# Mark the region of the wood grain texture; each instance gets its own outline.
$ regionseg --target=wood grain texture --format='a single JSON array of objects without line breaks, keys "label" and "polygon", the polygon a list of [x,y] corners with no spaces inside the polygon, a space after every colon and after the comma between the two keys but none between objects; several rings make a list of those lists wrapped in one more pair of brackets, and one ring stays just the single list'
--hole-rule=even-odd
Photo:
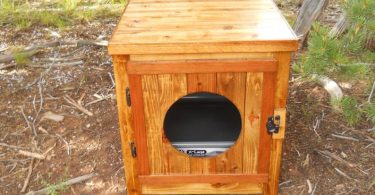
[{"label": "wood grain texture", "polygon": [[282,145],[283,139],[273,139],[272,142],[271,153],[271,157],[270,162],[271,164],[269,172],[269,177],[270,175],[269,182],[264,185],[268,185],[263,189],[265,190],[265,194],[270,195],[278,195],[279,179],[280,173],[280,169],[282,157]]},{"label": "wood grain texture", "polygon": [[177,151],[168,141],[164,134],[163,127],[165,114],[172,104],[187,93],[187,89],[186,74],[176,74],[174,75],[146,75],[142,76],[142,83],[144,91],[143,91],[145,106],[145,113],[147,132],[148,152],[150,159],[151,174],[170,174],[177,173],[182,174],[190,173],[190,162],[187,156]]},{"label": "wood grain texture", "polygon": [[164,156],[163,143],[163,136],[162,125],[163,123],[160,119],[162,114],[159,106],[160,106],[161,87],[159,82],[158,75],[146,75],[142,76],[143,98],[145,110],[145,122],[147,138],[147,148],[149,157],[150,169],[150,174],[166,174],[166,164],[164,160],[165,154]]},{"label": "wood grain texture", "polygon": [[[208,92],[217,93],[217,78],[215,73],[210,73],[206,74],[188,74],[187,77],[187,85],[188,93],[201,92]],[[216,162],[215,158],[211,157],[209,158],[190,158],[190,172],[193,174],[203,174],[212,173],[216,172]]]},{"label": "wood grain texture", "polygon": [[135,144],[137,149],[138,167],[139,171],[139,175],[146,175],[150,173],[149,164],[149,158],[147,152],[146,128],[145,125],[144,102],[142,101],[143,97],[142,90],[142,83],[141,76],[135,75],[129,75],[129,86],[131,93],[131,99],[133,116],[132,118],[134,129]]},{"label": "wood grain texture", "polygon": [[261,109],[262,111],[260,121],[260,136],[259,143],[258,166],[258,173],[268,173],[269,171],[270,164],[271,142],[271,135],[267,134],[266,123],[268,117],[274,115],[274,98],[275,90],[274,86],[276,81],[274,73],[263,73],[263,84],[262,101],[262,105]]},{"label": "wood grain texture", "polygon": [[160,95],[159,100],[156,104],[159,108],[161,112],[160,116],[153,116],[159,118],[159,128],[163,133],[163,140],[164,160],[167,168],[166,173],[169,174],[190,174],[190,161],[187,155],[180,152],[170,144],[169,140],[165,137],[163,128],[164,120],[165,115],[168,110],[178,99],[187,94],[187,83],[185,74],[175,74],[173,75],[158,75],[160,89],[159,94]]},{"label": "wood grain texture", "polygon": [[280,12],[272,0],[224,0],[170,1],[130,1],[115,31],[109,44],[109,54],[162,54],[203,53],[250,52],[254,51],[259,52],[290,51],[297,50],[297,38]]},{"label": "wood grain texture", "polygon": [[243,60],[252,59],[273,59],[273,53],[208,53],[206,54],[167,54],[151,55],[153,54],[145,55],[131,55],[129,60],[132,61],[165,61],[184,60],[204,60],[213,59],[217,60],[226,59],[245,59]]},{"label": "wood grain texture", "polygon": [[161,184],[155,185],[157,184],[142,185],[142,194],[158,194],[162,195],[171,194],[259,194],[263,192],[263,188],[261,184],[245,183],[231,183],[223,184],[225,183],[209,184],[210,183],[204,184],[199,183],[197,184]]},{"label": "wood grain texture", "polygon": [[161,61],[135,62],[129,61],[127,65],[127,70],[128,74],[162,74],[185,73],[202,73],[225,72],[275,72],[277,69],[277,61],[272,59],[253,59],[251,60],[200,60],[178,61]]},{"label": "wood grain texture", "polygon": [[286,106],[287,99],[288,93],[288,85],[290,68],[291,54],[290,52],[279,52],[275,54],[275,57],[278,62],[278,66],[276,82],[275,90],[276,88],[275,97],[275,108],[285,108]]},{"label": "wood grain texture", "polygon": [[125,68],[125,64],[127,63],[127,56],[113,56],[114,73],[115,77],[116,87],[116,92],[118,107],[119,122],[123,161],[124,161],[124,168],[126,181],[126,185],[128,190],[128,195],[137,195],[141,194],[141,190],[139,182],[137,177],[138,173],[137,166],[137,159],[132,157],[130,147],[130,143],[134,141],[134,131],[132,123],[132,113],[131,108],[127,106],[126,101],[125,94],[125,90],[129,85],[129,83]]},{"label": "wood grain texture", "polygon": [[244,123],[243,122],[245,118],[245,105],[245,100],[246,73],[217,73],[217,93],[227,98],[236,106],[239,111],[241,115],[242,126],[240,135],[238,139],[235,144],[224,153],[217,156],[216,161],[216,173],[242,173],[242,163],[243,143],[244,135],[243,131],[244,127]]},{"label": "wood grain texture", "polygon": [[246,83],[246,87],[245,112],[244,126],[243,157],[243,172],[248,174],[257,173],[258,163],[259,148],[260,130],[260,125],[262,109],[263,85],[263,73],[247,73]]},{"label": "wood grain texture", "polygon": [[141,184],[164,184],[166,183],[170,184],[189,183],[209,183],[213,184],[220,183],[236,183],[234,182],[243,183],[264,183],[268,182],[268,174],[207,174],[203,175],[158,175],[142,176],[138,177]]},{"label": "wood grain texture", "polygon": [[279,115],[280,117],[280,125],[279,132],[277,134],[273,134],[272,137],[272,139],[283,139],[285,138],[286,122],[286,109],[284,108],[277,108],[276,110],[275,108],[274,114],[275,116]]}]

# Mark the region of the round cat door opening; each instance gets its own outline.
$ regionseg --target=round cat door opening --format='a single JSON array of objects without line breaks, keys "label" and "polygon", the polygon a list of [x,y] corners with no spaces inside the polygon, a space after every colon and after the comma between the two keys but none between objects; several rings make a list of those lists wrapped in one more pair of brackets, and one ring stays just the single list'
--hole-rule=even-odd
[{"label": "round cat door opening", "polygon": [[199,92],[187,95],[177,100],[169,109],[166,114],[164,121],[164,131],[167,138],[176,149],[192,157],[208,157],[215,156],[226,151],[233,145],[234,145],[240,134],[242,125],[240,112],[232,102],[225,97],[214,93]]}]

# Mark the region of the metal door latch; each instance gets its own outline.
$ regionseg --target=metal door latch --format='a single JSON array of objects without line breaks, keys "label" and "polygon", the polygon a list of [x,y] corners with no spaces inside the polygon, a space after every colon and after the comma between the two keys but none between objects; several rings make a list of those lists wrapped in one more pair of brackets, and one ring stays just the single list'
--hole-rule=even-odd
[{"label": "metal door latch", "polygon": [[278,115],[274,116],[272,116],[268,117],[267,123],[266,124],[267,132],[270,134],[274,133],[278,133],[279,132],[280,124],[280,116]]},{"label": "metal door latch", "polygon": [[137,156],[136,148],[134,142],[132,142],[131,141],[130,146],[132,157],[136,158]]}]

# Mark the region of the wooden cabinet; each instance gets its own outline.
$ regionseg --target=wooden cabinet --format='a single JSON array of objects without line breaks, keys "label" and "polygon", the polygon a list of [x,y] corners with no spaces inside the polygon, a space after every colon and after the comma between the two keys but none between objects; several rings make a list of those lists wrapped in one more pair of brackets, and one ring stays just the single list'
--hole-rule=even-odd
[{"label": "wooden cabinet", "polygon": [[[195,0],[132,0],[127,7],[110,42],[109,51],[113,58],[120,123],[122,146],[128,194],[277,194],[282,142],[284,138],[285,124],[285,113],[291,52],[297,50],[297,38],[274,4],[272,0]],[[212,157],[191,157],[177,150],[166,137],[163,128],[164,118],[169,108],[181,97],[196,92],[208,92],[222,95],[231,101],[239,111],[241,119],[241,132],[234,145],[225,152]],[[266,124],[270,116],[280,116],[279,133],[271,134],[267,132]]]}]

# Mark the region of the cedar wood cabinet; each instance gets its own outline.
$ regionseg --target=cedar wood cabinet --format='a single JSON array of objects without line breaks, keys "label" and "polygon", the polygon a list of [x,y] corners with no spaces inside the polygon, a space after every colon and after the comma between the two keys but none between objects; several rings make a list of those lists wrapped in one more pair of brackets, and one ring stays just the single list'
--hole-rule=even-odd
[{"label": "cedar wood cabinet", "polygon": [[[285,130],[286,104],[291,53],[297,49],[297,38],[272,0],[131,0],[125,10],[109,44],[109,52],[112,56],[115,75],[121,138],[127,188],[129,194],[277,194],[282,146]],[[163,129],[163,122],[166,112],[175,101],[184,96],[196,92],[212,92],[226,97],[235,105],[241,114],[242,126],[240,136],[234,145],[227,151],[214,157],[206,158],[190,157],[176,150],[165,137]],[[275,134],[268,134],[266,127],[268,116],[280,116],[279,132]]]}]

